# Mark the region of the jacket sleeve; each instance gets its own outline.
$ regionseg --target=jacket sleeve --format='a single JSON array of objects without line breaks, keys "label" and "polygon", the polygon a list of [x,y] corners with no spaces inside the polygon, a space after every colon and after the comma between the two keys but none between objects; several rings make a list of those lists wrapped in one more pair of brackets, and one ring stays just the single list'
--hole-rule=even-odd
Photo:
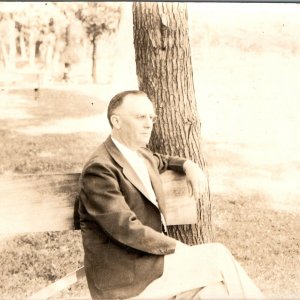
[{"label": "jacket sleeve", "polygon": [[121,191],[116,173],[112,170],[110,166],[98,163],[92,163],[83,173],[81,177],[81,187],[87,197],[81,197],[81,200],[91,218],[98,223],[105,232],[115,241],[128,247],[156,255],[162,255],[174,253],[176,245],[176,240],[157,231],[148,226],[143,225],[127,204]]},{"label": "jacket sleeve", "polygon": [[177,156],[173,156],[163,155],[158,153],[154,153],[153,156],[156,158],[157,162],[157,167],[159,171],[159,173],[162,173],[167,170],[172,170],[180,173],[184,173],[183,165],[186,161],[186,159]]}]

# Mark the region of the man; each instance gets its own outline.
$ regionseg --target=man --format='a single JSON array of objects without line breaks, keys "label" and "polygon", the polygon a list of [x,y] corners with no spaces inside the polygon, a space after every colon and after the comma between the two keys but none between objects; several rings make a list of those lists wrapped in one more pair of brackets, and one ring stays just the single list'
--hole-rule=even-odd
[{"label": "man", "polygon": [[168,169],[184,173],[196,199],[198,199],[205,184],[204,176],[199,167],[192,161],[176,157],[154,154],[146,148],[156,118],[154,108],[146,94],[140,91],[126,91],[116,95],[110,102],[108,108],[108,120],[112,128],[111,134],[107,139],[92,155],[84,167],[80,181],[80,197],[79,208],[82,236],[85,255],[84,261],[89,289],[93,299],[121,299],[133,297],[140,299],[169,299],[178,295],[191,298],[197,295],[202,298],[211,296],[244,298],[262,295],[224,246],[217,244],[209,244],[190,247],[168,236],[164,219],[164,196],[159,174]]}]

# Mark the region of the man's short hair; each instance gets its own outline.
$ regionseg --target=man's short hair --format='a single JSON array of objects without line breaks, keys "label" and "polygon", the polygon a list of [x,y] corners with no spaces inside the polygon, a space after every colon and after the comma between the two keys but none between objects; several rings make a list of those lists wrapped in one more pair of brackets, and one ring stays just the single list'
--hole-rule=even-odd
[{"label": "man's short hair", "polygon": [[140,95],[148,97],[146,93],[142,91],[136,90],[131,90],[127,91],[124,91],[117,94],[110,100],[107,111],[107,116],[110,126],[113,127],[112,123],[111,122],[111,117],[116,109],[122,105],[124,98],[128,95]]}]

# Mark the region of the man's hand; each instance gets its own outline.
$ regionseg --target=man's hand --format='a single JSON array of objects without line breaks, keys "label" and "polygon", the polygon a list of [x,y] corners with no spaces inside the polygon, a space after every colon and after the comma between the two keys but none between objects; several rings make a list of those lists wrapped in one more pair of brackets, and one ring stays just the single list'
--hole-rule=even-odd
[{"label": "man's hand", "polygon": [[208,186],[207,178],[205,174],[199,166],[195,163],[189,160],[187,160],[184,164],[183,166],[186,176],[187,183],[190,196],[194,196],[195,201],[199,200],[201,195],[207,190]]}]

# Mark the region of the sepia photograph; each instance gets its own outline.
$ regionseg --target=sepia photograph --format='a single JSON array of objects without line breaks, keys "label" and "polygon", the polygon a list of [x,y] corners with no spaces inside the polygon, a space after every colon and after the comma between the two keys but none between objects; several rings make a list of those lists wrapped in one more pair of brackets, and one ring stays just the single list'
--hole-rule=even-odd
[{"label": "sepia photograph", "polygon": [[300,299],[300,28],[300,3],[240,1],[127,2],[109,1],[77,2],[38,2],[0,2],[0,193],[0,299],[48,299],[89,300],[112,299],[153,300],[240,299]]}]

